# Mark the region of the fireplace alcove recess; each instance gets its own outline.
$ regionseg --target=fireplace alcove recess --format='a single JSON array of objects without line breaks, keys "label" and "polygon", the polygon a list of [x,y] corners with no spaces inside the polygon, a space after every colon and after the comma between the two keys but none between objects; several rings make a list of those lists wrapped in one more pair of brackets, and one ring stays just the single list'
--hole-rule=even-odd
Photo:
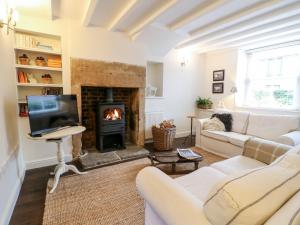
[{"label": "fireplace alcove recess", "polygon": [[[138,92],[138,88],[113,88],[91,87],[81,86],[82,100],[82,124],[88,129],[83,134],[82,140],[84,149],[92,148],[96,146],[98,150],[102,152],[125,148],[125,142],[130,143],[135,143],[135,130],[139,128],[135,125],[138,120],[137,108],[136,110],[137,105],[133,104],[135,96]],[[111,94],[111,97],[106,97]]]},{"label": "fireplace alcove recess", "polygon": [[145,75],[146,69],[142,66],[131,65],[122,63],[99,61],[79,59],[71,58],[71,92],[77,95],[80,121],[87,129],[82,135],[82,137],[79,135],[73,138],[73,148],[76,150],[81,148],[81,144],[83,149],[92,148],[96,148],[96,107],[98,103],[104,103],[106,100],[106,92],[107,88],[112,88],[113,94],[114,102],[120,102],[124,103],[125,109],[125,140],[129,141],[134,144],[140,146],[144,146],[144,112],[145,104],[144,100],[145,94]]}]

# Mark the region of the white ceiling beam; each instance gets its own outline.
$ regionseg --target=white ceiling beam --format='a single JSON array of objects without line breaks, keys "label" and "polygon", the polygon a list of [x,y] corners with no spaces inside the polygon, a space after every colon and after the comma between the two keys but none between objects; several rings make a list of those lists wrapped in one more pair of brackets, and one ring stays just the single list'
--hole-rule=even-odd
[{"label": "white ceiling beam", "polygon": [[280,44],[288,42],[300,41],[300,32],[296,32],[296,33],[286,35],[278,36],[280,37],[271,38],[266,41],[258,41],[250,44],[244,45],[242,45],[242,44],[238,46],[240,50],[241,49],[244,50],[249,49],[253,49],[261,47],[269,46],[271,45]]},{"label": "white ceiling beam", "polygon": [[52,20],[56,20],[56,19],[60,18],[61,14],[61,1],[59,0],[51,0],[51,18]]},{"label": "white ceiling beam", "polygon": [[178,0],[170,0],[164,4],[155,11],[149,15],[144,18],[140,21],[132,28],[127,32],[130,37],[132,37],[136,34],[138,33],[148,25],[151,23],[159,16],[167,10],[176,4]]},{"label": "white ceiling beam", "polygon": [[95,10],[99,0],[90,0],[86,10],[83,16],[82,22],[83,26],[89,26],[91,22],[92,17],[95,12]]},{"label": "white ceiling beam", "polygon": [[284,29],[280,32],[270,32],[266,34],[258,35],[255,37],[238,41],[231,44],[225,44],[217,46],[210,46],[210,45],[198,47],[198,48],[195,47],[197,53],[204,53],[204,52],[220,50],[228,48],[242,48],[241,46],[243,46],[243,48],[253,48],[253,46],[257,45],[257,43],[261,43],[265,45],[270,45],[272,41],[272,40],[276,40],[277,43],[281,43],[285,42],[288,37],[290,42],[297,39],[300,33],[300,26],[299,24],[297,28],[295,25],[295,29],[291,30],[286,29],[285,31]]},{"label": "white ceiling beam", "polygon": [[267,13],[245,21],[239,23],[231,26],[226,29],[217,30],[217,31],[208,34],[195,37],[191,37],[186,40],[177,46],[177,48],[182,48],[190,46],[199,44],[200,43],[204,43],[233,34],[240,32],[246,31],[253,28],[272,22],[284,19],[288,17],[296,15],[300,13],[300,2],[296,2],[296,3],[291,4],[282,8],[277,9]]},{"label": "white ceiling beam", "polygon": [[268,9],[269,7],[273,7],[278,4],[279,5],[283,5],[284,1],[276,0],[269,0],[271,1],[266,1],[256,4],[253,6],[249,7],[237,12],[230,15],[224,18],[219,19],[203,27],[198,28],[191,32],[190,31],[191,36],[204,35],[223,28],[227,27],[245,19],[249,18],[252,14],[254,15],[258,13],[260,11],[264,9]]},{"label": "white ceiling beam", "polygon": [[212,41],[202,42],[196,46],[200,47],[206,45],[213,46],[224,45],[228,43],[233,43],[231,42],[242,40],[246,38],[250,38],[257,35],[267,33],[271,31],[277,32],[279,33],[283,30],[291,30],[295,28],[295,26],[299,25],[300,23],[300,15],[297,15],[290,17],[277,21],[270,23],[265,24],[248,30],[236,33],[226,36],[222,38],[216,39]]},{"label": "white ceiling beam", "polygon": [[197,10],[193,10],[193,12],[188,14],[184,16],[172,23],[167,26],[172,30],[177,30],[192,22],[201,16],[207,13],[228,2],[228,0],[218,0],[216,1],[209,1],[209,3],[203,6],[204,5],[200,5]]},{"label": "white ceiling beam", "polygon": [[255,37],[246,38],[241,40],[230,42],[232,43],[227,43],[226,46],[228,46],[232,47],[250,44],[254,42],[256,42],[271,39],[269,38],[274,38],[282,36],[284,36],[300,32],[300,24],[296,24],[298,25],[295,25],[282,29],[269,32],[254,36]]},{"label": "white ceiling beam", "polygon": [[115,31],[115,30],[122,20],[124,18],[133,10],[136,5],[138,1],[139,0],[129,0],[127,4],[123,7],[122,8],[120,12],[110,21],[108,26],[107,29],[107,30],[111,31]]}]

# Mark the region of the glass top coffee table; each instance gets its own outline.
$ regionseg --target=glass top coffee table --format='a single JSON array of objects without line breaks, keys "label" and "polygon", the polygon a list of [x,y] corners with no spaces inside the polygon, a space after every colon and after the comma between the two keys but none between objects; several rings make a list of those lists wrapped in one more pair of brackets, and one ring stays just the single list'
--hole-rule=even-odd
[{"label": "glass top coffee table", "polygon": [[160,164],[171,164],[172,168],[172,173],[175,173],[176,171],[176,164],[183,163],[194,163],[195,169],[195,170],[198,169],[199,165],[199,161],[200,163],[203,159],[203,157],[201,154],[197,153],[196,154],[200,156],[197,158],[191,159],[187,159],[180,156],[179,156],[177,151],[175,150],[171,150],[169,151],[156,151],[150,152],[149,156],[148,157],[151,161],[152,166],[156,166]]}]

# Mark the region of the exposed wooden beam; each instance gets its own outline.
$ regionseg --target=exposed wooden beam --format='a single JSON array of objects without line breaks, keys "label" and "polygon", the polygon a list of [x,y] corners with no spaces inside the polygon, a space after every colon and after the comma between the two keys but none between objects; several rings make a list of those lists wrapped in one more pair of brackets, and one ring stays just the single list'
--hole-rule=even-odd
[{"label": "exposed wooden beam", "polygon": [[95,11],[96,6],[97,6],[99,0],[90,0],[90,1],[87,8],[85,12],[82,20],[82,24],[85,26],[89,26],[91,21],[91,19]]},{"label": "exposed wooden beam", "polygon": [[296,33],[284,35],[272,38],[270,38],[266,41],[260,41],[254,42],[250,44],[244,45],[241,44],[237,47],[240,49],[251,49],[268,46],[272,45],[285,43],[287,42],[291,42],[300,41],[300,32],[294,32]]},{"label": "exposed wooden beam", "polygon": [[249,19],[239,23],[231,26],[225,29],[221,29],[211,33],[204,35],[193,36],[189,38],[183,42],[179,44],[177,48],[181,48],[193,45],[196,45],[200,43],[205,43],[209,41],[215,40],[223,37],[241,32],[243,32],[256,27],[269,23],[276,21],[282,20],[288,17],[296,15],[300,13],[300,2],[297,2],[286,6],[261,15],[254,18]]},{"label": "exposed wooden beam", "polygon": [[252,39],[248,41],[239,42],[232,44],[228,45],[212,46],[202,46],[194,49],[194,53],[195,52],[199,54],[211,51],[213,51],[232,48],[230,49],[238,49],[236,48],[243,49],[248,49],[255,48],[268,45],[277,44],[290,41],[300,40],[300,30],[295,30],[291,32],[285,32],[275,35],[266,35],[265,38],[263,37]]},{"label": "exposed wooden beam", "polygon": [[114,31],[123,18],[125,18],[129,13],[136,5],[138,1],[139,0],[129,0],[125,7],[122,7],[121,11],[112,19],[107,28],[110,31]]},{"label": "exposed wooden beam", "polygon": [[51,18],[52,20],[56,20],[56,19],[60,18],[61,14],[60,16],[61,12],[61,1],[59,0],[51,0]]},{"label": "exposed wooden beam", "polygon": [[222,38],[216,39],[212,41],[205,42],[201,42],[198,46],[199,47],[206,45],[212,46],[216,46],[225,45],[229,43],[235,42],[241,40],[245,40],[243,39],[248,38],[250,39],[258,35],[262,34],[262,35],[272,31],[274,31],[274,33],[281,33],[281,31],[293,30],[293,29],[297,28],[300,24],[300,15],[296,15],[291,17],[290,17],[277,21],[270,23],[265,24],[248,30],[236,33],[226,36]]},{"label": "exposed wooden beam", "polygon": [[279,5],[284,5],[284,1],[276,0],[269,0],[271,1],[266,1],[258,3],[253,6],[246,8],[236,13],[234,13],[224,18],[221,18],[216,21],[209,24],[203,27],[198,28],[191,32],[190,33],[192,36],[203,35],[223,28],[228,27],[238,22],[248,18],[252,15],[258,14],[258,12],[264,9],[268,9],[269,7],[273,7],[276,5],[281,6]]},{"label": "exposed wooden beam", "polygon": [[160,7],[155,11],[149,15],[144,18],[140,21],[132,28],[127,32],[130,37],[132,37],[139,32],[145,27],[155,20],[155,18],[156,18],[174,5],[176,4],[178,0],[169,0]]},{"label": "exposed wooden beam", "polygon": [[192,13],[190,12],[167,26],[172,30],[177,30],[190,23],[201,16],[205,14],[226,3],[229,0],[218,0],[216,1],[209,1],[208,4],[204,5],[201,4],[195,11],[194,9]]},{"label": "exposed wooden beam", "polygon": [[300,24],[296,24],[298,25],[295,25],[281,29],[268,32],[248,38],[243,39],[236,41],[231,42],[226,44],[226,46],[232,46],[230,47],[245,45],[255,42],[266,40],[270,39],[271,38],[279,37],[289,35],[300,32]]}]

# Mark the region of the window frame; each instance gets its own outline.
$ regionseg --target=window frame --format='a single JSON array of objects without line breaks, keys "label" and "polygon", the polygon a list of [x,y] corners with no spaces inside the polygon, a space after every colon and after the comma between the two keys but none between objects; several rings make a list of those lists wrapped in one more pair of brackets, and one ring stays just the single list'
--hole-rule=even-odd
[{"label": "window frame", "polygon": [[[260,106],[256,106],[248,104],[248,97],[250,85],[250,80],[251,80],[249,72],[251,72],[249,70],[252,54],[256,52],[261,52],[279,48],[288,47],[296,45],[300,46],[300,41],[295,41],[297,42],[292,42],[280,44],[272,46],[268,46],[260,48],[243,51],[243,54],[245,58],[245,63],[243,63],[245,67],[244,74],[242,78],[240,76],[240,82],[243,82],[243,84],[238,86],[242,87],[240,93],[238,93],[239,99],[238,104],[237,102],[237,107],[243,109],[249,109],[266,110],[282,112],[296,112],[296,113],[300,112],[300,96],[298,99],[297,96],[297,90],[294,94],[296,97],[296,101],[291,108],[277,106],[279,107],[270,106],[266,107]],[[295,78],[300,80],[300,70],[299,73],[298,78]],[[300,81],[298,85],[300,89]]]}]

